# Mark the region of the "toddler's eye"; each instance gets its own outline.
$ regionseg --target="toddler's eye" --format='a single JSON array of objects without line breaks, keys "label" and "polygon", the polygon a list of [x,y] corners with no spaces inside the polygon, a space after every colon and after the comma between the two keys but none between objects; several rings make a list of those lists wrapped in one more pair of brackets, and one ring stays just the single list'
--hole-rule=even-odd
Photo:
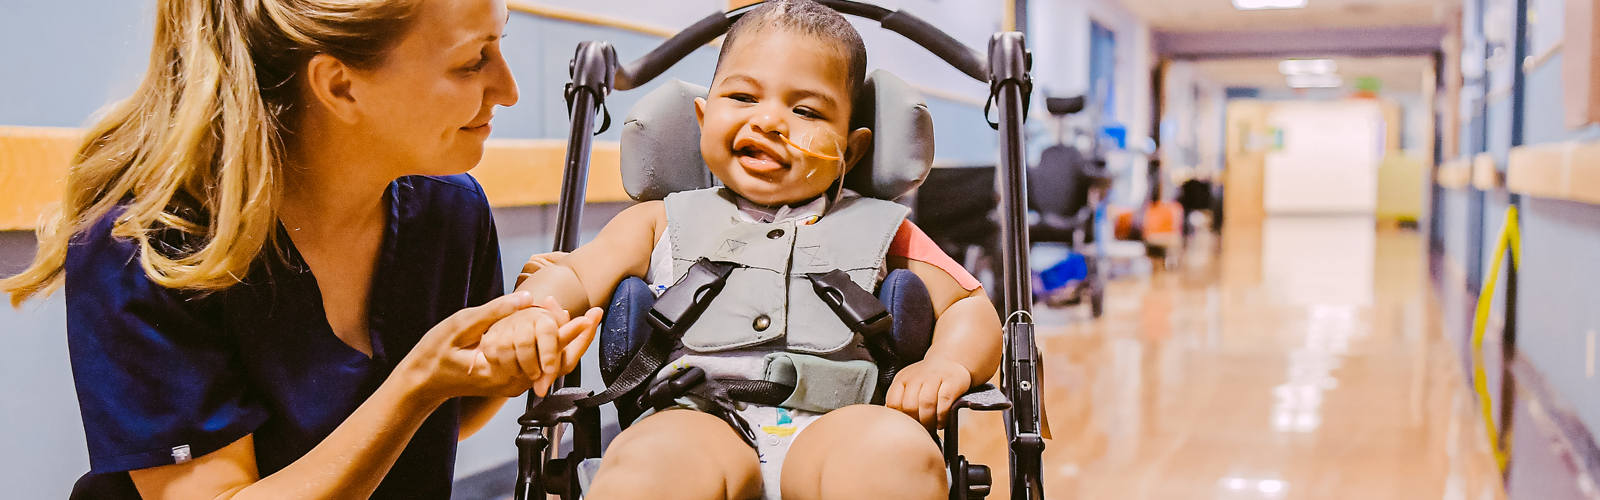
[{"label": "toddler's eye", "polygon": [[794,113],[800,116],[813,119],[821,119],[823,118],[821,114],[810,108],[804,107],[799,107],[794,110]]},{"label": "toddler's eye", "polygon": [[731,94],[726,97],[739,102],[746,103],[754,103],[757,101],[754,97],[747,94],[741,94]]}]

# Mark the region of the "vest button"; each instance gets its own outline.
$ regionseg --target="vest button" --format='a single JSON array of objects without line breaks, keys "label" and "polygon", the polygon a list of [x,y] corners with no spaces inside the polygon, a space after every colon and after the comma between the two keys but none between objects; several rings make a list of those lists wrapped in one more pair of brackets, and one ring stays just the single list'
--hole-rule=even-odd
[{"label": "vest button", "polygon": [[752,325],[755,331],[765,331],[770,325],[771,321],[768,315],[763,314],[755,318]]},{"label": "vest button", "polygon": [[784,229],[773,229],[765,235],[770,239],[778,239],[784,236]]}]

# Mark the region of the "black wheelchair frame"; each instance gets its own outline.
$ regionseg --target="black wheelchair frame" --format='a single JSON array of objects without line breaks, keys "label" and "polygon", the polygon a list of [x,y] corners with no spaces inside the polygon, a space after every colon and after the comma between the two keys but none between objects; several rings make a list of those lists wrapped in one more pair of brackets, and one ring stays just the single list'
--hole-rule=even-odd
[{"label": "black wheelchair frame", "polygon": [[[988,123],[1001,133],[1000,197],[1005,349],[999,389],[1008,401],[980,401],[965,397],[952,408],[947,429],[958,429],[959,409],[1004,410],[1010,451],[1010,497],[1020,500],[1043,499],[1042,469],[1041,404],[1037,352],[1031,313],[1032,292],[1029,272],[1024,123],[1031,89],[1031,58],[1020,32],[1001,32],[991,36],[987,55],[972,49],[932,25],[908,13],[850,0],[817,0],[840,13],[872,20],[920,45],[970,77],[989,84],[990,94],[984,113],[987,122],[990,106],[997,108],[998,120]],[[611,91],[639,88],[694,51],[723,35],[737,19],[759,4],[724,12],[717,12],[689,26],[641,58],[626,65],[619,64],[615,49],[605,41],[580,42],[568,69],[573,81],[564,89],[571,122],[555,235],[555,251],[572,251],[577,247],[593,136],[609,128],[611,118],[604,101]],[[570,500],[581,496],[576,465],[585,459],[601,456],[600,416],[597,408],[580,408],[575,402],[592,394],[580,386],[582,370],[576,370],[559,380],[546,397],[528,396],[526,413],[518,420],[522,427],[517,440],[519,464],[514,496],[518,500],[534,499],[547,494]],[[958,452],[958,432],[946,431],[943,448],[951,475],[951,500],[983,497],[989,493],[990,481],[988,467],[969,463]],[[561,424],[572,425],[571,451],[558,458]]]}]

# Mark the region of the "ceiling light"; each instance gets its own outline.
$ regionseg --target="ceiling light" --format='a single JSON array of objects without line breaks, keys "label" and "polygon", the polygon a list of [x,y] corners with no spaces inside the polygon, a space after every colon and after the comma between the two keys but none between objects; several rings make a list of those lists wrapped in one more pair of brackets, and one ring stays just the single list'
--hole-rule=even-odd
[{"label": "ceiling light", "polygon": [[1344,80],[1339,75],[1333,74],[1304,74],[1300,75],[1289,75],[1286,77],[1288,86],[1292,88],[1334,88],[1342,86]]},{"label": "ceiling light", "polygon": [[1307,5],[1308,0],[1231,0],[1236,9],[1243,10],[1282,9],[1289,9],[1302,8]]},{"label": "ceiling light", "polygon": [[1337,64],[1332,59],[1304,59],[1296,60],[1292,59],[1280,62],[1279,67],[1281,74],[1288,75],[1327,74],[1335,73],[1337,69]]}]

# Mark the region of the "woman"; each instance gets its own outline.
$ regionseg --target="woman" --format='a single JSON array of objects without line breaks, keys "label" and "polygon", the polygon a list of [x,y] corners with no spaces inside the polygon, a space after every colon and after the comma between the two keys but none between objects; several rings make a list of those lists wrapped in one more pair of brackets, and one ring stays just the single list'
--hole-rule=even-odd
[{"label": "woman", "polygon": [[515,104],[518,93],[498,43],[508,14],[503,0],[159,0],[152,62],[140,88],[92,129],[69,174],[65,208],[43,233],[33,267],[0,283],[15,305],[64,285],[68,308],[69,348],[93,466],[75,496],[150,498],[449,498],[456,441],[474,433],[511,397],[569,370],[575,355],[540,357],[534,346],[557,336],[585,348],[596,318],[594,311],[563,328],[495,322],[535,302],[523,293],[504,296],[494,224],[482,188],[465,173],[479,161],[495,107]]}]

